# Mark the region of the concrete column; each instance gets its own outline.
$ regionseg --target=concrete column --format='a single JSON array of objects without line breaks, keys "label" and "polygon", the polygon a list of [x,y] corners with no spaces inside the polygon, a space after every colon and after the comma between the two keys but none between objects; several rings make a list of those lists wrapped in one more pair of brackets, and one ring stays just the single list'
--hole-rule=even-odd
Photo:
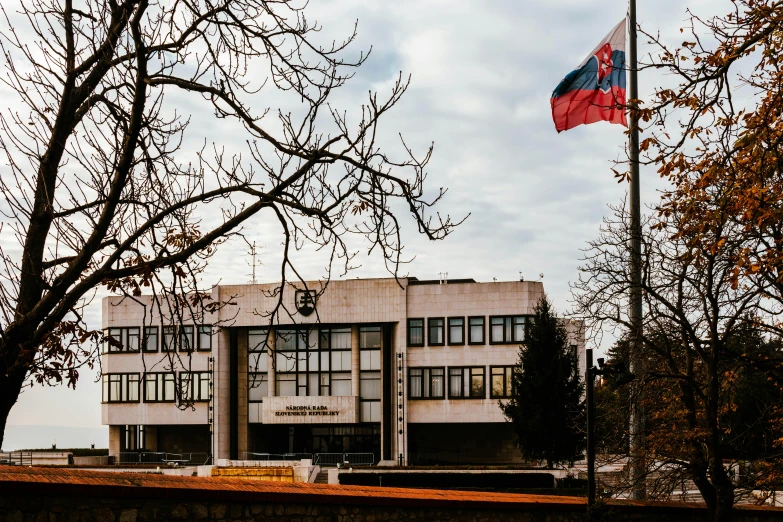
[{"label": "concrete column", "polygon": [[274,329],[269,331],[268,342],[268,370],[267,374],[268,382],[268,391],[267,395],[271,397],[275,396],[276,389],[275,376],[275,368],[274,364],[275,360],[275,345],[276,333]]},{"label": "concrete column", "polygon": [[120,452],[122,447],[122,426],[116,425],[109,425],[109,450],[110,454],[115,454]]},{"label": "concrete column", "polygon": [[355,324],[351,326],[351,354],[352,396],[359,396],[360,390],[360,379],[359,381],[360,373],[359,336],[359,326]]},{"label": "concrete column", "polygon": [[237,427],[238,441],[238,455],[241,459],[243,452],[249,451],[248,444],[248,362],[247,329],[242,328],[238,330],[237,344],[238,350],[238,366],[237,385],[238,389],[236,390],[238,401]]},{"label": "concrete column", "polygon": [[230,332],[228,328],[222,328],[217,335],[217,347],[213,347],[213,355],[215,359],[213,367],[213,377],[214,381],[213,390],[214,396],[213,400],[214,408],[213,442],[214,446],[213,452],[216,458],[229,459],[230,447],[229,412],[230,406],[229,372],[230,356]]}]

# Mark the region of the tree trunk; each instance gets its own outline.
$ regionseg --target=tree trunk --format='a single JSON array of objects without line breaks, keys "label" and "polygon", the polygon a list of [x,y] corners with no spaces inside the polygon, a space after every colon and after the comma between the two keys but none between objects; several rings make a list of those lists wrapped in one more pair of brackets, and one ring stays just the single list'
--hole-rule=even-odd
[{"label": "tree trunk", "polygon": [[15,376],[0,375],[0,449],[3,449],[4,435],[8,417],[12,408],[17,401],[24,380],[24,376],[20,379]]}]

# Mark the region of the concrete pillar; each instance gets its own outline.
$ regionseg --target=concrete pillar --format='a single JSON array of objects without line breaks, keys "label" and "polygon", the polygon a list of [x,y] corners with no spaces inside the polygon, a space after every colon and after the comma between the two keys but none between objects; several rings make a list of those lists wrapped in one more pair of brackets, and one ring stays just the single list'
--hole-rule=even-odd
[{"label": "concrete pillar", "polygon": [[352,396],[359,396],[360,392],[360,366],[359,343],[359,326],[355,324],[351,326],[351,374],[352,378],[351,382]]},{"label": "concrete pillar", "polygon": [[269,333],[267,345],[268,345],[268,369],[267,373],[268,383],[268,391],[267,395],[272,398],[276,394],[275,371],[275,345],[276,333],[274,329],[271,329]]},{"label": "concrete pillar", "polygon": [[120,452],[122,448],[122,430],[123,426],[115,425],[109,425],[109,450],[110,454],[115,454]]},{"label": "concrete pillar", "polygon": [[248,350],[247,341],[248,337],[246,328],[241,328],[238,330],[237,343],[238,352],[237,385],[238,389],[236,390],[238,402],[237,422],[238,448],[238,455],[241,460],[243,453],[249,451],[248,442]]},{"label": "concrete pillar", "polygon": [[230,354],[230,332],[228,328],[222,328],[217,337],[217,347],[212,349],[215,358],[213,379],[214,379],[213,391],[214,395],[213,403],[215,409],[213,430],[214,438],[213,442],[215,458],[229,459],[230,447],[229,412],[230,408],[230,392],[229,386],[230,378],[229,374]]}]

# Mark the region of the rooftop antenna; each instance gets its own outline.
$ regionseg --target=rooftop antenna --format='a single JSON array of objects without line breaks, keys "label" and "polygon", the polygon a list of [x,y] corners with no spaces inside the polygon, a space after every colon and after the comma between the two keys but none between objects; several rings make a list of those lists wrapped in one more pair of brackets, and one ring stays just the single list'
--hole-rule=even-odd
[{"label": "rooftop antenna", "polygon": [[257,257],[259,254],[259,247],[258,249],[254,240],[252,244],[246,240],[248,246],[248,250],[247,254],[251,257],[251,263],[249,263],[252,269],[250,274],[251,278],[250,284],[257,284],[256,271],[256,266],[262,265],[261,261],[257,261]]},{"label": "rooftop antenna", "polygon": [[524,277],[522,271],[519,271],[519,281],[522,282],[524,281]]},{"label": "rooftop antenna", "polygon": [[540,273],[539,276],[541,280],[542,278],[542,281],[544,277],[544,273]]}]

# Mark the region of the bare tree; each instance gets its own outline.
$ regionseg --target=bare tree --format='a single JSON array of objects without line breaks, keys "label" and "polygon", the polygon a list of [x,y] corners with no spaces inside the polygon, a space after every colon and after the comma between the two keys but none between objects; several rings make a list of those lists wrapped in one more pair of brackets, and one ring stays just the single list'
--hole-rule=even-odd
[{"label": "bare tree", "polygon": [[[760,353],[758,359],[737,340],[744,338],[749,328],[768,323],[763,289],[757,284],[737,284],[736,257],[743,254],[747,242],[742,230],[726,214],[720,226],[711,232],[723,241],[689,242],[686,236],[678,235],[680,214],[670,213],[665,221],[645,223],[643,236],[644,369],[635,376],[640,382],[636,396],[629,399],[642,403],[646,410],[646,451],[648,491],[653,498],[669,499],[681,486],[683,480],[692,480],[706,503],[714,521],[728,520],[736,497],[744,493],[730,472],[725,449],[730,434],[723,419],[731,407],[731,389],[738,370],[771,362]],[[599,238],[590,243],[574,294],[579,314],[586,317],[592,332],[611,332],[621,339],[630,329],[625,296],[631,283],[628,267],[630,233],[626,208],[618,208],[604,224]],[[638,486],[620,481],[617,487],[631,489]],[[702,238],[709,231],[701,230]]]},{"label": "bare tree", "polygon": [[[282,234],[280,303],[287,279],[301,280],[290,254],[307,243],[330,254],[327,275],[335,262],[342,271],[349,270],[354,253],[345,242],[346,233],[365,237],[371,251],[378,251],[393,275],[404,261],[397,208],[405,208],[428,239],[442,239],[456,224],[429,211],[445,190],[425,198],[423,185],[432,147],[419,157],[402,141],[400,158],[389,157],[376,142],[379,119],[398,102],[409,84],[401,75],[384,99],[372,93],[353,119],[328,103],[332,92],[343,85],[367,57],[345,58],[357,28],[342,41],[318,44],[319,27],[306,17],[303,4],[287,0],[184,1],[166,5],[142,0],[23,0],[16,16],[6,12],[0,39],[6,72],[2,82],[16,94],[0,117],[0,150],[4,155],[0,188],[4,218],[0,304],[0,445],[8,414],[24,385],[33,379],[41,383],[76,382],[82,365],[92,365],[103,333],[89,329],[82,312],[99,286],[137,297],[145,289],[168,300],[166,310],[189,308],[206,314],[220,306],[198,287],[199,275],[219,245],[242,230],[256,214],[279,224]],[[206,144],[191,157],[181,148],[190,119],[166,105],[173,93],[242,128],[246,156],[227,154],[221,144]],[[294,97],[299,105],[295,113],[250,104],[272,90]]]}]

